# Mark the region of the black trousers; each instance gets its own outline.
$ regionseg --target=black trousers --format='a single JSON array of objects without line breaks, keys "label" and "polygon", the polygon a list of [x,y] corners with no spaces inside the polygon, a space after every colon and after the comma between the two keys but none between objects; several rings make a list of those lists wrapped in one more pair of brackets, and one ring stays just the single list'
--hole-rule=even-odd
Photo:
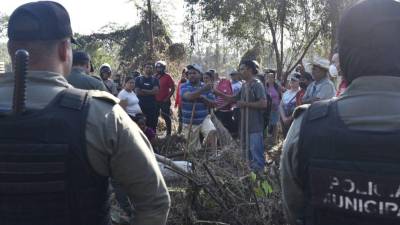
[{"label": "black trousers", "polygon": [[239,132],[240,122],[241,121],[240,116],[241,116],[240,112],[240,108],[234,108],[233,111],[233,133],[232,131],[233,136],[237,137],[239,136]]},{"label": "black trousers", "polygon": [[147,118],[146,123],[147,126],[155,130],[156,132],[158,120],[158,115],[157,110],[158,108],[156,102],[153,103],[155,104],[146,104],[140,105],[141,109],[143,113],[146,117]]},{"label": "black trousers", "polygon": [[178,134],[181,134],[183,128],[182,115],[182,111],[181,106],[179,106],[178,111]]},{"label": "black trousers", "polygon": [[[171,108],[170,110],[171,104],[170,100],[166,102],[157,102],[157,111],[158,115],[157,118],[158,118],[160,113],[166,124],[167,130],[167,135],[171,135],[171,128],[172,124],[171,117]],[[158,119],[157,122],[158,124]]]},{"label": "black trousers", "polygon": [[233,111],[216,111],[215,114],[216,116],[221,122],[227,130],[231,133],[235,132],[234,131],[234,124],[233,115]]}]

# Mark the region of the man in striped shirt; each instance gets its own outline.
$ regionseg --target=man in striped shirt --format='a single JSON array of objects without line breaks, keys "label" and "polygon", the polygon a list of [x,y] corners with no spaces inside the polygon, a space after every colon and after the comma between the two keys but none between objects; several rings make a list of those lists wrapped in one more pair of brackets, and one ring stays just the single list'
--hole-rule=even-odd
[{"label": "man in striped shirt", "polygon": [[182,99],[182,113],[183,131],[185,136],[189,142],[189,146],[192,150],[201,149],[200,134],[204,137],[203,143],[208,147],[215,149],[217,141],[216,138],[216,129],[209,114],[209,108],[214,107],[215,103],[214,100],[215,98],[211,91],[213,87],[212,84],[205,84],[200,81],[202,74],[202,67],[196,64],[187,66],[188,72],[188,82],[182,85],[180,92]]}]

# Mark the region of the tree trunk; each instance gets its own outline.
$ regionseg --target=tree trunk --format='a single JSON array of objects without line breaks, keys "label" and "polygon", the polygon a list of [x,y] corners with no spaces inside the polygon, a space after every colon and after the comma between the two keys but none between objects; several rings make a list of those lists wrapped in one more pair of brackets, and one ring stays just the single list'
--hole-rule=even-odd
[{"label": "tree trunk", "polygon": [[221,23],[217,22],[216,40],[215,55],[215,68],[218,72],[220,68],[220,52],[221,54],[220,49],[219,39],[220,37],[220,24]]},{"label": "tree trunk", "polygon": [[154,53],[154,41],[153,24],[153,15],[151,3],[151,0],[147,0],[147,5],[149,16],[149,28],[150,46],[150,55],[152,59],[155,54]]},{"label": "tree trunk", "polygon": [[281,37],[280,44],[280,56],[281,56],[280,60],[282,69],[284,68],[284,25],[286,18],[287,3],[285,0],[281,2],[280,11],[279,22],[280,26],[279,24],[281,30],[280,31],[280,39]]},{"label": "tree trunk", "polygon": [[318,37],[320,34],[322,30],[322,26],[314,35],[307,44],[303,51],[303,52],[298,60],[295,64],[291,65],[290,69],[286,72],[290,73],[295,69],[297,65],[301,63],[304,57],[311,46]]},{"label": "tree trunk", "polygon": [[333,56],[335,45],[336,47],[337,41],[337,28],[339,20],[340,8],[340,4],[339,0],[332,0],[328,1],[328,6],[329,18],[331,25],[331,41],[330,45],[331,49],[331,53]]},{"label": "tree trunk", "polygon": [[276,31],[273,24],[270,13],[269,14],[267,3],[266,5],[266,0],[263,1],[266,11],[266,15],[269,28],[271,33],[272,39],[272,46],[274,50],[275,54],[277,69],[277,75],[280,79],[282,77],[283,71],[283,67],[282,65],[280,53],[277,41],[276,32]]}]

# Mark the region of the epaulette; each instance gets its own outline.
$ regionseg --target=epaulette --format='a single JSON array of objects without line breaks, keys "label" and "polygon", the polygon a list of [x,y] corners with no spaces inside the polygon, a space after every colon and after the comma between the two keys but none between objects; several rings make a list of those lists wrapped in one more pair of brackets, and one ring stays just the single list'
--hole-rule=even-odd
[{"label": "epaulette", "polygon": [[91,90],[90,92],[89,90],[89,95],[94,98],[102,100],[112,104],[119,104],[120,100],[116,97],[109,93],[104,91],[95,90]]},{"label": "epaulette", "polygon": [[335,101],[331,99],[329,100],[325,100],[316,102],[312,104],[308,111],[308,115],[307,117],[309,121],[320,119],[325,117],[328,116],[330,105]]},{"label": "epaulette", "polygon": [[305,105],[301,105],[297,107],[296,107],[293,113],[293,118],[295,119],[297,118],[305,112],[310,106],[310,104],[303,104]]}]

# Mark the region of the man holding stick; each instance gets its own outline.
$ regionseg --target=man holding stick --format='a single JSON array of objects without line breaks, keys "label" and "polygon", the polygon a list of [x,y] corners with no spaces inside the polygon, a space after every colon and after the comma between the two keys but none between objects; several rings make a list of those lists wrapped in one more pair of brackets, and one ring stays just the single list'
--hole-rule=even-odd
[{"label": "man holding stick", "polygon": [[202,74],[202,69],[200,65],[194,64],[187,66],[188,82],[182,85],[180,91],[182,99],[182,109],[183,131],[189,142],[189,148],[195,150],[201,148],[200,139],[200,132],[204,138],[204,144],[209,147],[215,149],[217,144],[216,133],[216,129],[209,114],[209,107],[214,107],[214,96],[211,92],[213,85],[213,83],[205,84],[200,81]]},{"label": "man holding stick", "polygon": [[216,90],[214,90],[215,95],[223,96],[227,101],[236,102],[237,106],[241,109],[241,123],[240,127],[242,148],[244,149],[244,156],[250,160],[250,166],[253,171],[262,172],[265,166],[264,145],[263,137],[264,119],[263,113],[267,106],[267,102],[265,89],[260,80],[256,77],[258,73],[258,63],[251,60],[245,60],[240,63],[239,70],[242,78],[245,82],[242,86],[241,92],[235,96],[228,96]]}]

